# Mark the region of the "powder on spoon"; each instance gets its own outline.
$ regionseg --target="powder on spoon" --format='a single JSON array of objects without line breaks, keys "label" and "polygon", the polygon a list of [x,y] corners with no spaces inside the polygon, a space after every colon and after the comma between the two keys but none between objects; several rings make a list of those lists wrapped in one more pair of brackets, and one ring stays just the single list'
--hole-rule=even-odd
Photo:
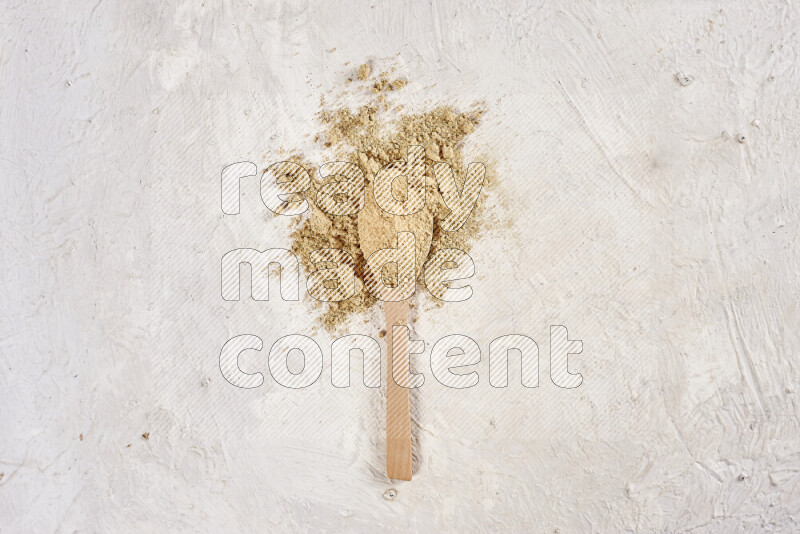
[{"label": "powder on spoon", "polygon": [[[406,84],[405,80],[388,81],[387,73],[380,73],[369,90],[371,94],[366,103],[354,110],[346,107],[322,109],[318,116],[323,130],[315,139],[333,149],[338,160],[354,163],[364,171],[367,183],[367,201],[373,202],[371,185],[376,173],[392,161],[405,160],[409,145],[420,145],[425,148],[426,178],[426,213],[421,220],[428,216],[433,219],[430,254],[441,248],[456,247],[466,251],[480,229],[480,197],[477,207],[462,228],[454,232],[444,232],[438,221],[449,213],[433,176],[432,164],[441,161],[450,164],[461,188],[468,164],[462,156],[461,146],[466,137],[475,131],[483,112],[477,105],[470,111],[460,112],[450,105],[439,105],[423,113],[405,114],[398,108],[391,108],[381,92],[401,90]],[[315,203],[316,192],[324,184],[316,169],[306,165],[313,178],[311,188],[303,194],[310,204],[310,215],[298,221],[296,228],[291,235],[292,249],[308,273],[319,268],[310,262],[310,252],[324,248],[338,248],[350,254],[355,263],[356,294],[346,301],[319,303],[327,308],[322,317],[323,327],[332,332],[352,314],[366,311],[378,301],[363,287],[366,261],[359,242],[358,215],[332,216],[322,211]],[[358,79],[367,80],[372,72],[368,64],[358,67]],[[362,238],[368,240],[370,229],[361,226]],[[487,170],[487,184],[492,173]],[[418,280],[423,271],[418,268]]]}]

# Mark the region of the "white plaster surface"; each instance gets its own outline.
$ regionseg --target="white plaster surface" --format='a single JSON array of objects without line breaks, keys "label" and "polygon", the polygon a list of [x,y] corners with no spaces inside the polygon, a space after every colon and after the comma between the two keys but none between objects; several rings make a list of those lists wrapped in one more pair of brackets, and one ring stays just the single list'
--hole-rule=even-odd
[{"label": "white plaster surface", "polygon": [[[800,128],[800,13],[794,1],[500,2],[494,0],[399,2],[6,1],[0,12],[0,277],[0,532],[439,532],[797,532],[800,528],[800,360],[797,249]],[[254,181],[244,183],[241,215],[222,216],[218,176],[225,165],[248,159],[263,168],[297,147],[316,163],[331,159],[312,138],[321,95],[339,90],[350,69],[366,59],[393,64],[412,81],[401,97],[411,110],[447,101],[463,107],[483,99],[489,112],[465,148],[472,161],[490,153],[503,183],[486,197],[495,218],[513,225],[493,229],[471,252],[478,270],[469,302],[437,308],[421,293],[415,331],[430,344],[450,332],[470,335],[483,350],[479,385],[459,392],[436,385],[424,356],[415,364],[427,381],[414,395],[415,477],[410,483],[385,479],[382,395],[354,380],[349,390],[330,385],[330,335],[320,330],[304,289],[300,302],[225,302],[220,297],[219,258],[234,247],[286,247],[289,221],[266,213]],[[278,386],[267,372],[266,351],[242,356],[242,369],[267,373],[260,389],[236,389],[219,374],[218,354],[228,337],[254,333],[268,346],[290,332],[312,335],[327,358],[320,382],[301,392]],[[506,390],[488,385],[488,344],[495,336],[522,332],[536,339],[542,354],[539,388],[522,388],[517,367]],[[564,324],[585,349],[569,363],[585,379],[579,389],[561,390],[549,381],[549,325]],[[374,334],[382,327],[380,311],[347,324],[343,332]]]}]

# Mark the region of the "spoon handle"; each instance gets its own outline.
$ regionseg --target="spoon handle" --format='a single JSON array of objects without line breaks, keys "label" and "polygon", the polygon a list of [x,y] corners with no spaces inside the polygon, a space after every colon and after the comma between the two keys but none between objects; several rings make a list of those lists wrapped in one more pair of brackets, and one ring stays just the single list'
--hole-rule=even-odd
[{"label": "spoon handle", "polygon": [[409,394],[409,389],[398,384],[409,384],[409,347],[405,336],[396,343],[392,333],[393,325],[408,326],[409,301],[385,302],[387,349],[387,438],[386,442],[387,452],[387,474],[390,479],[411,480],[412,474],[411,435]]}]

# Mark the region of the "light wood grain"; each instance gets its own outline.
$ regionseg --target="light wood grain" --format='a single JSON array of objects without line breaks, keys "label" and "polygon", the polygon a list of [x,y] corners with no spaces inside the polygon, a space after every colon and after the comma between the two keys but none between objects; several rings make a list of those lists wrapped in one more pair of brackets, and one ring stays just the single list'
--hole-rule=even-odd
[{"label": "light wood grain", "polygon": [[[410,417],[409,388],[400,386],[397,382],[408,385],[409,381],[409,356],[407,343],[396,343],[391,331],[394,325],[408,325],[408,314],[409,310],[408,301],[400,302],[384,302],[386,319],[388,356],[387,361],[387,437],[386,441],[387,461],[387,473],[390,479],[411,480],[412,476],[411,432]],[[397,370],[393,372],[395,365]]]}]

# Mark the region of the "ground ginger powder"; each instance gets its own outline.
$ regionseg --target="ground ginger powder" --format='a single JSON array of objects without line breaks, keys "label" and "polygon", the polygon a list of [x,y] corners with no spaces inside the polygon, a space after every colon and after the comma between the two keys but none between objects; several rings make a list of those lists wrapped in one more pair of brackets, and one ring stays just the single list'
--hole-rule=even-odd
[{"label": "ground ginger powder", "polygon": [[[366,202],[374,202],[371,185],[377,171],[393,161],[405,160],[409,145],[420,145],[425,148],[426,172],[426,210],[430,210],[433,220],[430,255],[442,248],[456,247],[466,251],[480,228],[481,197],[471,216],[461,228],[454,232],[444,232],[438,222],[449,213],[433,177],[432,164],[442,161],[451,165],[458,184],[462,188],[468,164],[462,157],[461,146],[466,137],[475,131],[483,112],[477,104],[471,111],[461,112],[449,105],[439,105],[428,111],[416,114],[403,114],[399,106],[392,108],[380,92],[398,91],[407,85],[405,80],[390,81],[386,72],[369,81],[371,69],[366,63],[358,68],[357,77],[367,82],[364,91],[370,93],[370,100],[354,110],[346,107],[330,109],[323,107],[318,116],[322,129],[316,140],[335,151],[338,160],[354,163],[362,169],[366,177]],[[332,332],[352,314],[367,311],[378,301],[364,289],[365,258],[359,245],[358,215],[332,216],[322,211],[315,202],[316,192],[324,184],[316,169],[305,164],[312,176],[312,187],[303,194],[310,204],[310,216],[300,219],[291,235],[291,247],[308,273],[323,267],[310,264],[311,251],[326,248],[336,248],[348,252],[355,262],[356,292],[352,298],[338,302],[317,302],[326,308],[322,316],[322,325]],[[484,188],[490,180],[491,173],[488,168]],[[403,186],[399,178],[394,185]],[[418,281],[423,271],[418,269]]]}]

